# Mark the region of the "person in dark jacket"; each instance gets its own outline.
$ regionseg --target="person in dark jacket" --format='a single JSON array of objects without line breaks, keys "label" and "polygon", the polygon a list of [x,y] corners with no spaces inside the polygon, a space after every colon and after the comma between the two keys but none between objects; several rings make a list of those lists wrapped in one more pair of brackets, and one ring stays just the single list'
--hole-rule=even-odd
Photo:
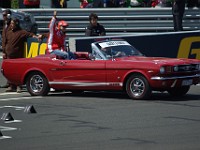
[{"label": "person in dark jacket", "polygon": [[102,8],[104,5],[104,0],[93,0],[93,8]]},{"label": "person in dark jacket", "polygon": [[85,34],[87,36],[104,36],[106,35],[106,31],[103,25],[99,24],[98,21],[98,17],[95,13],[91,13],[89,17],[90,24],[86,27]]},{"label": "person in dark jacket", "polygon": [[200,0],[187,0],[187,7],[190,8],[196,7],[200,7]]},{"label": "person in dark jacket", "polygon": [[[15,18],[14,17],[11,21],[9,29],[6,34],[5,44],[5,48],[3,50],[3,58],[6,59],[10,59],[23,58],[24,56],[24,43],[28,37],[39,38],[33,33],[27,32],[26,30],[22,30],[19,25],[19,20]],[[8,84],[10,85],[6,91],[7,92],[11,92],[16,91],[16,85]],[[21,88],[18,84],[17,87],[17,92],[21,92]]]},{"label": "person in dark jacket", "polygon": [[[10,31],[10,27],[11,17],[12,13],[10,9],[6,9],[2,12],[3,18],[3,22],[2,37],[2,49],[4,52],[5,48],[5,46],[6,42],[5,44],[6,35],[8,31],[9,29]],[[8,80],[5,85],[1,85],[0,87],[3,88],[8,88],[9,86]]]},{"label": "person in dark jacket", "polygon": [[2,37],[2,48],[4,51],[5,48],[5,46],[6,42],[5,44],[6,35],[8,31],[9,30],[10,30],[11,17],[12,13],[10,9],[7,9],[2,12],[3,18],[3,22]]},{"label": "person in dark jacket", "polygon": [[173,2],[172,9],[173,19],[174,27],[174,31],[183,31],[182,21],[185,10],[185,2],[186,4],[185,0],[174,0]]}]

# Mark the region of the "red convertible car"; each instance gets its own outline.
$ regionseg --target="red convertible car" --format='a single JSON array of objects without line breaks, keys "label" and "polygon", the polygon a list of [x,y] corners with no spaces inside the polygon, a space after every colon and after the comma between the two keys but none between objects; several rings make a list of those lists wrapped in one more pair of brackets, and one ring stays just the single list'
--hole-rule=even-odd
[{"label": "red convertible car", "polygon": [[91,44],[92,52],[75,52],[76,59],[72,60],[65,60],[54,55],[42,55],[32,58],[10,59],[3,60],[1,72],[12,83],[18,85],[25,85],[29,93],[34,96],[42,95],[43,96],[48,94],[51,88],[58,90],[63,90],[75,92],[94,91],[104,91],[108,90],[117,91],[125,91],[131,99],[148,99],[153,91],[166,91],[174,96],[181,96],[186,94],[189,90],[191,85],[199,84],[200,80],[200,60],[194,59],[184,59],[157,57],[146,57],[143,55],[126,41],[118,39],[119,40],[107,40],[95,42]]}]

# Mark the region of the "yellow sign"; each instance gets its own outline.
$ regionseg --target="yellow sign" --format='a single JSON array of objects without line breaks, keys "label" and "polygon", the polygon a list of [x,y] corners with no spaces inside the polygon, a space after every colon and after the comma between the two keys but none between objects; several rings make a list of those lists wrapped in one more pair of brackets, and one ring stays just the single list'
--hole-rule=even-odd
[{"label": "yellow sign", "polygon": [[200,59],[200,47],[198,48],[192,48],[192,44],[195,43],[199,43],[200,46],[200,36],[195,36],[193,37],[189,37],[182,39],[180,44],[177,57],[180,58],[189,58],[190,55],[196,55],[196,59]]},{"label": "yellow sign", "polygon": [[29,44],[25,43],[25,58],[29,58],[37,56],[43,54],[45,54],[46,48],[46,43],[33,42],[30,44],[30,48],[28,49],[27,45]]}]

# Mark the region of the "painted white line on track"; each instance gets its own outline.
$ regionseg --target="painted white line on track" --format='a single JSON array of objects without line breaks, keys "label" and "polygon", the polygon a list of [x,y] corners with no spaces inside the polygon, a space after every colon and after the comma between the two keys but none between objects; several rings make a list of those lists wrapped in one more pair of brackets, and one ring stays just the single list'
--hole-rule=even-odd
[{"label": "painted white line on track", "polygon": [[2,136],[1,135],[0,140],[5,139],[9,139],[13,137],[8,136]]},{"label": "painted white line on track", "polygon": [[25,109],[25,107],[15,106],[0,106],[0,108],[15,108],[17,110],[21,110]]},{"label": "painted white line on track", "polygon": [[11,123],[15,123],[22,122],[22,120],[15,120],[11,121],[5,121],[4,123],[8,124]]},{"label": "painted white line on track", "polygon": [[39,96],[36,96],[38,97],[22,97],[12,98],[0,99],[0,101],[10,101],[19,100],[32,99],[38,99],[43,97]]},{"label": "painted white line on track", "polygon": [[9,95],[14,95],[19,94],[21,93],[11,92],[8,92],[4,93],[0,93],[0,96]]},{"label": "painted white line on track", "polygon": [[10,127],[0,126],[0,130],[3,131],[10,131],[17,130],[17,128]]}]

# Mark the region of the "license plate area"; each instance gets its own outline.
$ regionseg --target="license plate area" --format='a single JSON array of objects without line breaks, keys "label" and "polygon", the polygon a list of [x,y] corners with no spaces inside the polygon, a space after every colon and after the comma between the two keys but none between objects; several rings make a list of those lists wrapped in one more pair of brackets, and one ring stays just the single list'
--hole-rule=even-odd
[{"label": "license plate area", "polygon": [[193,83],[193,79],[187,79],[182,81],[182,86],[186,86],[194,84]]}]

